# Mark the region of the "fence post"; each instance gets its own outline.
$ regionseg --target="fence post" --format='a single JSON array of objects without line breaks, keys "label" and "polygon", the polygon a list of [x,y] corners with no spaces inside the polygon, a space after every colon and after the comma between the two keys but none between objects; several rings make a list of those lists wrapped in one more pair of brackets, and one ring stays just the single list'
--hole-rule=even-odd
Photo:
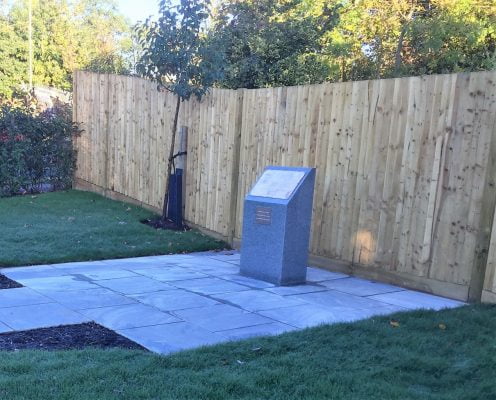
[{"label": "fence post", "polygon": [[244,89],[237,89],[237,103],[235,121],[234,143],[233,147],[232,168],[231,185],[230,208],[230,215],[228,231],[228,242],[232,247],[234,242],[237,219],[237,205],[239,193],[239,181],[240,159],[240,151],[242,131]]},{"label": "fence post", "polygon": [[179,133],[179,147],[178,152],[183,154],[178,156],[176,162],[176,169],[182,169],[182,215],[185,216],[185,209],[186,187],[186,176],[187,160],[188,126],[181,126]]}]

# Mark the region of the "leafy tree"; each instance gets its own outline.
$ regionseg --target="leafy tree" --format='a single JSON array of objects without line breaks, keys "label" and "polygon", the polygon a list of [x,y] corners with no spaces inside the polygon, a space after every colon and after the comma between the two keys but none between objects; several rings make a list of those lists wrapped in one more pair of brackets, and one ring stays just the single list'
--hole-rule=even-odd
[{"label": "leafy tree", "polygon": [[164,199],[163,212],[161,220],[165,224],[168,202],[168,189],[174,154],[174,148],[181,102],[195,96],[200,99],[217,80],[221,79],[223,59],[222,49],[217,41],[209,38],[204,34],[205,27],[210,14],[207,1],[198,0],[180,0],[177,4],[171,0],[161,0],[159,4],[160,15],[157,21],[147,21],[137,29],[143,51],[137,69],[139,73],[158,82],[158,89],[164,89],[176,94],[177,99],[171,137],[171,146],[168,161]]},{"label": "leafy tree", "polygon": [[[32,0],[33,54],[33,80],[34,84],[51,86],[67,90],[71,88],[72,73],[73,69],[88,69],[100,72],[124,73],[129,70],[126,56],[131,43],[129,25],[122,15],[118,13],[115,3],[111,0],[79,0],[73,3],[66,0]],[[16,0],[0,17],[0,66],[3,74],[0,84],[0,95],[10,95],[13,88],[26,84],[28,77],[28,0]]]},{"label": "leafy tree", "polygon": [[327,14],[323,13],[317,17],[310,16],[302,18],[298,9],[304,2],[300,0],[283,1],[265,0],[227,0],[217,10],[211,35],[224,42],[227,50],[226,58],[227,64],[225,77],[221,85],[230,88],[244,87],[249,88],[315,83],[327,80],[332,75],[332,71],[321,55],[322,47],[320,41],[321,31],[332,28],[337,21],[337,15],[331,11]]},{"label": "leafy tree", "polygon": [[13,89],[19,82],[19,77],[24,76],[27,60],[24,56],[26,53],[25,43],[17,36],[10,22],[9,18],[5,15],[0,14],[0,95],[3,94],[10,97],[12,95]]}]

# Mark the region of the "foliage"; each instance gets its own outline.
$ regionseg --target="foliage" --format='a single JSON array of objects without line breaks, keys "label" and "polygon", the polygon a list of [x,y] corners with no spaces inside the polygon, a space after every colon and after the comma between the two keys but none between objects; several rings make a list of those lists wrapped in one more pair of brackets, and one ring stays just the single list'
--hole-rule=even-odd
[{"label": "foliage", "polygon": [[8,18],[0,13],[0,94],[9,97],[12,95],[15,87],[20,81],[20,77],[25,75],[27,60],[23,56],[27,51],[25,42],[16,34],[10,21]]},{"label": "foliage", "polygon": [[[126,73],[129,69],[127,57],[131,47],[130,28],[128,23],[118,11],[113,0],[80,0],[73,2],[66,0],[32,0],[33,50],[33,84],[54,87],[70,91],[73,69],[87,69],[100,72]],[[16,0],[4,15],[0,15],[0,71],[6,76],[0,80],[0,96],[10,96],[14,88],[26,86],[28,79],[28,0]]]},{"label": "foliage", "polygon": [[50,185],[55,189],[64,188],[70,186],[75,165],[75,152],[72,146],[72,138],[79,132],[77,126],[71,122],[70,110],[61,105],[49,110],[38,113],[30,107],[5,104],[0,107],[0,196],[7,196],[27,192],[41,191],[43,185]]},{"label": "foliage", "polygon": [[169,0],[160,0],[160,16],[157,21],[148,20],[143,25],[138,27],[137,31],[143,51],[136,70],[141,74],[156,81],[162,86],[179,96],[183,100],[189,99],[193,94],[200,99],[216,80],[220,80],[222,72],[223,55],[217,41],[208,39],[204,33],[204,28],[209,16],[208,2],[204,0],[182,0],[177,4]]},{"label": "foliage", "polygon": [[229,88],[246,87],[256,87],[381,78],[399,76],[484,70],[496,68],[496,3],[491,0],[356,0],[226,0],[217,10],[210,36],[223,38],[227,51],[226,77],[218,83]]},{"label": "foliage", "polygon": [[0,267],[60,263],[64,262],[109,259],[212,250],[224,248],[226,244],[194,230],[186,231],[156,230],[144,224],[140,220],[153,218],[153,213],[140,207],[108,199],[93,193],[71,190],[48,193],[32,196],[22,196],[6,198],[0,198],[0,224],[2,231],[0,238]]},{"label": "foliage", "polygon": [[298,1],[286,1],[260,0],[258,1],[227,1],[220,6],[216,13],[215,22],[211,34],[225,45],[227,55],[226,78],[221,82],[223,86],[231,88],[244,87],[248,88],[289,85],[323,82],[333,73],[321,56],[322,47],[319,41],[322,29],[331,29],[338,20],[333,12],[329,17],[315,17],[301,18],[287,15]]}]

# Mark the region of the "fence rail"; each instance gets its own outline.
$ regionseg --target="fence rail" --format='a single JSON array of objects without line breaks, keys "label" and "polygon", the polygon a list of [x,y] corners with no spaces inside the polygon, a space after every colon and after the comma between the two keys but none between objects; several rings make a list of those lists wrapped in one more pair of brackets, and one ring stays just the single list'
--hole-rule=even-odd
[{"label": "fence rail", "polygon": [[[186,217],[188,221],[233,240],[240,239],[244,196],[267,164],[317,167],[311,246],[314,261],[325,266],[460,299],[496,301],[496,229],[493,222],[496,202],[496,71],[251,90],[212,90],[202,101],[192,100],[182,104],[179,124],[188,127],[188,153],[186,171]],[[76,142],[79,156],[76,178],[77,185],[115,197],[119,194],[158,210],[161,206],[174,104],[173,94],[158,92],[154,83],[138,78],[77,72],[74,79],[74,120],[83,124],[84,134]]]}]

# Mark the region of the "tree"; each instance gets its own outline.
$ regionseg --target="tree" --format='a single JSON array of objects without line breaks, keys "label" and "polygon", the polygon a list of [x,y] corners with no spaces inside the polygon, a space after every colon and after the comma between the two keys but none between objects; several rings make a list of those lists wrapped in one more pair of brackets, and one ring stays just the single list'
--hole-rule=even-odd
[{"label": "tree", "polygon": [[35,85],[46,85],[70,91],[72,84],[72,71],[76,69],[89,69],[98,72],[124,73],[129,70],[126,54],[131,44],[130,27],[126,20],[117,10],[115,3],[111,0],[79,0],[73,3],[66,0],[17,0],[8,7],[3,7],[4,12],[0,16],[0,70],[3,74],[0,84],[0,95],[10,96],[14,88],[22,87],[28,80],[28,1],[32,2],[32,21],[34,58],[33,67],[33,81]]},{"label": "tree", "polygon": [[227,51],[226,58],[226,74],[221,84],[228,88],[253,88],[271,86],[283,86],[323,82],[333,74],[328,64],[321,56],[322,47],[320,41],[322,31],[331,29],[337,21],[336,14],[331,12],[317,16],[305,15],[298,9],[304,5],[305,0],[244,0],[227,0],[220,5],[215,15],[213,28],[209,34],[225,43]]},{"label": "tree", "polygon": [[27,51],[25,43],[17,36],[7,16],[0,13],[0,92],[0,96],[3,95],[10,97],[13,93],[13,89],[19,81],[19,77],[25,76],[25,67],[27,64]]},{"label": "tree", "polygon": [[137,31],[142,49],[142,55],[137,66],[138,73],[152,79],[158,83],[158,89],[168,90],[176,95],[177,99],[171,135],[171,146],[168,160],[163,209],[161,221],[165,227],[168,203],[168,192],[174,154],[174,148],[181,102],[189,99],[194,95],[200,100],[212,85],[222,77],[223,52],[219,42],[208,38],[204,33],[210,11],[206,0],[180,0],[178,4],[170,0],[161,0],[159,4],[159,17],[157,21],[147,21],[139,27]]}]

